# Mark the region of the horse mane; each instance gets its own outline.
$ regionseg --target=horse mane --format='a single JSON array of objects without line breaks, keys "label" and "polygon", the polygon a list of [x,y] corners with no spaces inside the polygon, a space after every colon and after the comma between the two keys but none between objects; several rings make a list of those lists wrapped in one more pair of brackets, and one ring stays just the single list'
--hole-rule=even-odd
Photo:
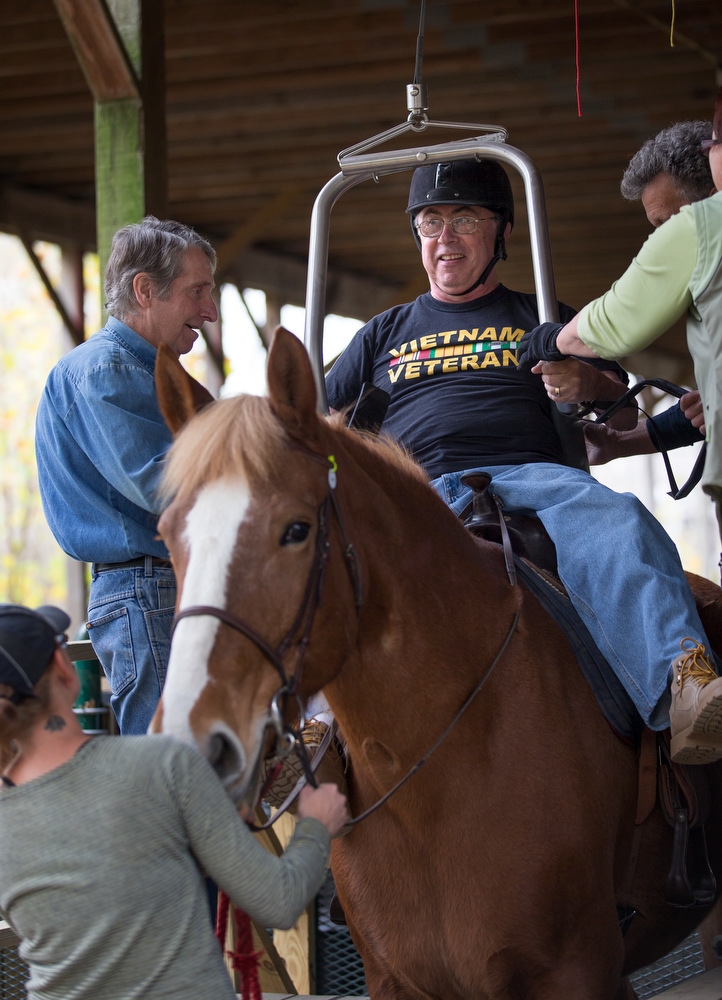
[{"label": "horse mane", "polygon": [[418,481],[428,485],[428,476],[402,444],[384,435],[372,432],[353,430],[346,427],[344,414],[336,413],[326,418],[327,425],[340,435],[360,465],[366,467],[368,461],[375,463],[383,462],[391,470],[395,470],[402,476],[410,476]]},{"label": "horse mane", "polygon": [[[205,484],[240,473],[250,479],[283,477],[286,473],[285,449],[289,446],[290,439],[285,429],[274,413],[267,397],[242,394],[217,401],[202,410],[181,429],[168,453],[161,488],[161,499],[166,503],[172,498],[183,500],[192,496]],[[382,461],[393,478],[411,476],[419,482],[428,483],[428,477],[402,446],[388,438],[346,428],[342,413],[320,419],[333,436],[340,435],[356,460],[372,474],[372,466]]]},{"label": "horse mane", "polygon": [[161,498],[166,502],[173,498],[183,500],[195,494],[203,485],[216,480],[242,474],[250,478],[271,476],[278,471],[281,458],[281,448],[287,439],[283,428],[272,412],[267,398],[248,394],[236,396],[216,401],[202,410],[181,429],[168,453],[161,489]]},{"label": "horse mane", "polygon": [[[172,498],[183,500],[194,495],[204,484],[239,473],[249,478],[265,478],[284,471],[284,452],[289,440],[286,430],[275,415],[267,397],[242,394],[217,401],[202,410],[181,429],[167,455],[160,496],[166,503]],[[325,418],[319,417],[333,433],[341,434],[364,466],[363,455],[366,451],[372,461],[385,461],[393,468],[404,470],[418,480],[428,482],[427,476],[402,446],[387,438],[346,429],[341,413]]]}]

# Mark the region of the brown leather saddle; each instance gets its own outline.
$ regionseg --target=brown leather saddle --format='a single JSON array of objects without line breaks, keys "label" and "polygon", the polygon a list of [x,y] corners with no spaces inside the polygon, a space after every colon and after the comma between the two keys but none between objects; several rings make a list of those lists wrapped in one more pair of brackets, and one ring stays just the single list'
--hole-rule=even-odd
[{"label": "brown leather saddle", "polygon": [[489,488],[493,478],[485,472],[464,473],[460,480],[473,491],[472,501],[460,516],[466,527],[475,535],[497,543],[503,546],[507,535],[514,554],[527,559],[538,567],[557,576],[557,563],[555,546],[539,518],[535,515],[504,511],[501,501]]}]

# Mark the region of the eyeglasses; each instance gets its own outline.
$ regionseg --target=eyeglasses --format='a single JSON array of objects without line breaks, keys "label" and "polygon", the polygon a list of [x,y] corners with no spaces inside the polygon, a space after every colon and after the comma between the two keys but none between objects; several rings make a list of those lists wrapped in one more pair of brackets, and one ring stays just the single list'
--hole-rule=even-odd
[{"label": "eyeglasses", "polygon": [[707,139],[701,140],[700,145],[701,150],[704,154],[709,155],[711,148],[722,143],[722,139],[709,138]]},{"label": "eyeglasses", "polygon": [[456,235],[470,235],[476,232],[479,224],[489,221],[498,221],[496,216],[480,218],[459,216],[447,221],[437,217],[425,219],[416,223],[415,227],[421,236],[427,238],[438,238],[442,234],[444,227],[448,225]]},{"label": "eyeglasses", "polygon": [[65,634],[57,634],[55,637],[56,646],[61,649],[66,648],[68,643],[68,635],[64,633]]}]

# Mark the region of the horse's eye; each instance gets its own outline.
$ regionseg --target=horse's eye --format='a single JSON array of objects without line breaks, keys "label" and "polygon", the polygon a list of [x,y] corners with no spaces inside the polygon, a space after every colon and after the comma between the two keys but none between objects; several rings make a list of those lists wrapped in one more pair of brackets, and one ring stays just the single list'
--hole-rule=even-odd
[{"label": "horse's eye", "polygon": [[306,522],[298,521],[291,524],[284,533],[281,539],[281,545],[300,543],[304,541],[308,536],[310,529],[310,524]]}]

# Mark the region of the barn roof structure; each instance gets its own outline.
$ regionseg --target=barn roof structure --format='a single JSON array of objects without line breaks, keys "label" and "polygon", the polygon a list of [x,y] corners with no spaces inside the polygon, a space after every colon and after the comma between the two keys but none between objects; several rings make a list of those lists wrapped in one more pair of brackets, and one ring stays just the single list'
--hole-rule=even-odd
[{"label": "barn roof structure", "polygon": [[[263,289],[282,302],[304,304],[310,214],[319,189],[338,172],[337,152],[406,120],[406,88],[414,76],[420,6],[416,0],[205,0],[152,0],[147,8],[154,21],[153,115],[146,133],[148,144],[161,137],[148,162],[166,214],[192,225],[218,247],[221,279]],[[557,294],[577,307],[607,288],[627,264],[649,231],[641,206],[623,201],[618,184],[629,158],[647,137],[676,120],[710,118],[722,60],[722,4],[715,0],[529,0],[427,0],[424,22],[423,71],[432,121],[489,122],[508,129],[510,143],[525,152],[540,170],[544,185]],[[84,52],[69,17],[81,11],[99,19],[120,8],[116,0],[4,0],[0,8],[0,230],[20,234],[28,246],[41,237],[80,250],[96,247],[96,106],[90,78],[94,69],[120,88],[133,79],[111,45]],[[329,251],[327,310],[363,318],[423,291],[425,282],[404,210],[409,174],[403,173],[364,183],[350,191],[334,210]],[[676,328],[634,363],[634,370],[689,383],[692,378],[682,331]],[[521,207],[501,279],[511,287],[533,288],[521,184],[513,178]],[[445,141],[432,128],[423,141]]]}]

